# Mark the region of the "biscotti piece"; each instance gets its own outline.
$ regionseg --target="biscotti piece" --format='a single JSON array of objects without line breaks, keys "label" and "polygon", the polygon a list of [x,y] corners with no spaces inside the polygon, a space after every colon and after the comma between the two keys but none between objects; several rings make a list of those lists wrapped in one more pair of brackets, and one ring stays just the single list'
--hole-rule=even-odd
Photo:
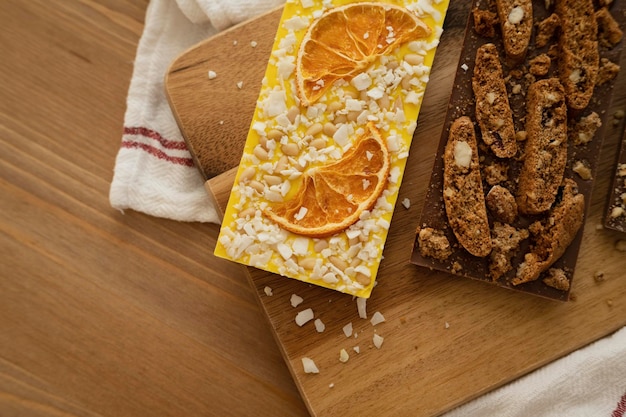
[{"label": "biscotti piece", "polygon": [[567,96],[567,103],[570,108],[577,110],[581,110],[587,107],[592,96],[596,82],[599,66],[599,56],[597,36],[597,25],[592,0],[556,0],[556,13],[560,16],[561,26],[561,33],[559,39],[559,58],[558,63],[560,79]]},{"label": "biscotti piece", "polygon": [[516,199],[519,211],[526,214],[537,214],[549,210],[555,200],[558,188],[562,181],[567,158],[567,109],[563,87],[556,78],[549,78],[532,83],[528,89],[526,125],[527,139],[525,147],[524,162],[520,172]]},{"label": "biscotti piece", "polygon": [[470,254],[480,257],[488,256],[492,247],[486,207],[481,178],[476,137],[473,123],[469,117],[463,116],[454,121],[450,129],[448,139],[443,157],[444,161],[443,196],[448,222],[458,241]]},{"label": "biscotti piece", "polygon": [[560,19],[556,13],[552,13],[550,16],[540,22],[537,26],[537,32],[535,40],[535,44],[537,48],[541,48],[549,44],[556,32],[560,25]]},{"label": "biscotti piece", "polygon": [[498,18],[496,14],[486,9],[475,8],[473,11],[474,28],[477,33],[482,36],[490,38],[494,37],[496,33],[495,28],[498,21]]},{"label": "biscotti piece", "polygon": [[601,58],[600,65],[596,82],[596,85],[599,86],[611,81],[616,78],[620,70],[620,66],[612,62],[606,58]]},{"label": "biscotti piece", "polygon": [[514,286],[535,280],[562,256],[575,237],[583,223],[584,215],[584,195],[578,193],[576,182],[570,179],[565,179],[563,183],[562,196],[560,201],[555,207],[549,217],[542,223],[530,228],[534,241],[531,251],[525,255],[524,260],[519,266],[515,277],[511,282]]},{"label": "biscotti piece", "polygon": [[489,274],[493,281],[496,281],[512,269],[511,260],[519,248],[521,242],[529,237],[529,232],[525,229],[517,229],[510,225],[496,222],[493,227],[492,236],[493,249],[490,255]]},{"label": "biscotti piece", "polygon": [[533,27],[533,12],[531,0],[496,0],[496,5],[499,18],[505,52],[508,58],[514,63],[518,63],[524,59],[528,50],[530,40]]},{"label": "biscotti piece", "polygon": [[494,44],[488,43],[480,47],[476,54],[472,85],[476,101],[476,118],[480,127],[483,140],[498,158],[510,158],[516,154],[517,148],[512,113],[497,49]]},{"label": "biscotti piece", "polygon": [[489,191],[486,196],[486,204],[493,217],[498,221],[509,224],[514,222],[518,215],[518,207],[514,197],[508,189],[500,185],[494,185]]},{"label": "biscotti piece", "polygon": [[603,7],[595,12],[595,15],[598,27],[598,39],[601,45],[609,48],[613,47],[621,41],[623,36],[623,32],[620,28],[618,23],[606,7]]}]

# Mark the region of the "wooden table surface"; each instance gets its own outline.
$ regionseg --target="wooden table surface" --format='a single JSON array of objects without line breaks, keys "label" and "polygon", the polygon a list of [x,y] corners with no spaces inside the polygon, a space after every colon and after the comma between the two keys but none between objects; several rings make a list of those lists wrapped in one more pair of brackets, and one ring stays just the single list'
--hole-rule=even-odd
[{"label": "wooden table surface", "polygon": [[173,222],[130,211],[123,214],[109,207],[108,193],[122,133],[127,91],[148,0],[0,0],[0,12],[0,160],[0,416],[309,416],[242,267],[212,256],[218,231],[217,225]]},{"label": "wooden table surface", "polygon": [[184,224],[128,211],[123,215],[109,206],[108,193],[122,133],[126,99],[136,48],[142,31],[148,0],[1,0],[0,9],[0,193],[0,416],[308,416],[306,409],[241,267],[212,257],[217,225]]}]

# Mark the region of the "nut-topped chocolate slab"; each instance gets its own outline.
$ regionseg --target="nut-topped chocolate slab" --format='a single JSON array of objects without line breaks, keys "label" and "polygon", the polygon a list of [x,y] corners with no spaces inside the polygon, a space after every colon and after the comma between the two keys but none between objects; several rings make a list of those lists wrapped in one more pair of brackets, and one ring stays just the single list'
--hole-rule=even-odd
[{"label": "nut-topped chocolate slab", "polygon": [[[532,1],[532,31],[525,54],[507,54],[502,41],[502,32],[515,33],[511,26],[529,24],[528,4],[495,1],[475,0],[468,20],[465,39],[427,194],[416,232],[416,238],[411,260],[413,264],[556,300],[568,300],[581,242],[585,216],[588,212],[600,150],[608,120],[614,81],[623,43],[614,30],[624,27],[625,18],[620,8],[623,1],[614,1],[607,5],[596,2]],[[458,170],[469,157],[463,146],[446,156],[446,145],[455,139],[450,127],[458,120],[467,117],[472,120],[478,144],[478,157],[493,249],[485,256],[474,256],[456,239],[458,222],[446,215],[446,202],[462,193],[463,181],[452,188],[443,185],[448,172]],[[512,114],[517,147],[513,156],[495,153],[506,127],[507,104]],[[588,104],[580,109],[580,98],[574,106],[567,96],[573,85],[582,89],[591,80],[595,85]],[[572,31],[577,19],[586,19],[589,14],[591,8],[597,29],[582,33]],[[502,73],[499,79],[497,65],[487,65],[484,56],[493,49],[495,45]],[[575,54],[587,54],[587,60],[571,62],[571,51],[578,43],[581,49]],[[506,98],[501,93],[502,81],[507,89]],[[527,42],[521,35],[517,42]],[[488,132],[486,142],[482,131]],[[595,52],[600,58],[594,61]]]}]

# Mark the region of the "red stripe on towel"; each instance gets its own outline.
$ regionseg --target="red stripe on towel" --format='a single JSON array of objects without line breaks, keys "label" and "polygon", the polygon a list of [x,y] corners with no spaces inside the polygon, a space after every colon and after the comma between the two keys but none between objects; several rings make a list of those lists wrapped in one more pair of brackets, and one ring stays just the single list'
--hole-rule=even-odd
[{"label": "red stripe on towel", "polygon": [[179,150],[183,149],[187,149],[186,144],[181,141],[174,141],[166,139],[157,132],[153,130],[149,129],[145,127],[124,127],[124,134],[131,135],[138,135],[158,141],[162,146],[163,148],[170,149],[175,149]]},{"label": "red stripe on towel", "polygon": [[154,146],[150,144],[134,140],[128,137],[124,137],[121,144],[122,148],[135,149],[140,149],[159,159],[183,166],[193,167],[194,163],[193,159],[189,157],[181,157],[168,155],[165,150],[187,150],[185,142],[181,141],[174,141],[166,139],[159,133],[145,127],[124,127],[124,135],[133,136],[139,136],[156,141],[160,145]]},{"label": "red stripe on towel", "polygon": [[139,142],[128,140],[123,140],[121,146],[125,148],[133,149],[141,149],[159,159],[167,161],[176,164],[191,167],[195,166],[192,158],[179,157],[175,157],[168,155],[163,151],[151,145]]},{"label": "red stripe on towel", "polygon": [[611,417],[623,417],[626,413],[626,392],[621,398],[621,399],[617,405],[617,408],[615,409],[611,415]]}]

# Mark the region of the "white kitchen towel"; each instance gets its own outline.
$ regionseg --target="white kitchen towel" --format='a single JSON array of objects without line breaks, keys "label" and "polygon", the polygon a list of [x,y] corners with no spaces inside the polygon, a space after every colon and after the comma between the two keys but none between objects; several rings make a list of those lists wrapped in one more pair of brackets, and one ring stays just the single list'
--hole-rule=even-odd
[{"label": "white kitchen towel", "polygon": [[[113,207],[122,210],[131,209],[160,217],[183,221],[218,222],[218,218],[202,184],[203,180],[195,167],[165,97],[163,81],[166,70],[176,56],[196,43],[221,30],[279,5],[285,0],[151,0],[146,15],[144,32],[140,41],[128,95],[122,142],[116,161],[114,177],[110,188],[110,201]],[[614,334],[596,342],[450,412],[444,417],[527,417],[585,416],[626,417],[626,327]]]},{"label": "white kitchen towel", "polygon": [[218,222],[219,218],[203,186],[203,180],[192,159],[166,99],[164,88],[164,77],[169,66],[177,56],[188,48],[221,30],[280,5],[285,0],[151,0],[147,10],[144,30],[138,47],[128,94],[122,141],[116,160],[109,196],[110,203],[113,207],[122,211],[130,209],[151,215],[181,221]]},{"label": "white kitchen towel", "polygon": [[[568,355],[452,411],[441,417],[483,417],[487,416],[510,417],[626,417],[626,327],[613,334]],[[481,372],[479,368],[472,372]]]}]

